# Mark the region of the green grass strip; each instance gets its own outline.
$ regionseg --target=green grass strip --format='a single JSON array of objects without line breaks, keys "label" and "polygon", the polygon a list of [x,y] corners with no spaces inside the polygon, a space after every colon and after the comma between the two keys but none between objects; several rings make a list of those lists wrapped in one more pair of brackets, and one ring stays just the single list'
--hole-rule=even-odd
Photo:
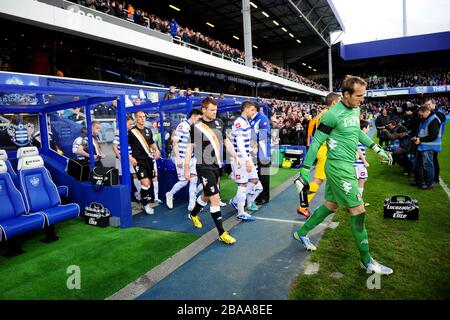
[{"label": "green grass strip", "polygon": [[[0,299],[104,299],[136,279],[197,239],[196,235],[184,233],[178,233],[138,228],[132,228],[122,229],[109,227],[104,229],[85,225],[81,219],[76,219],[57,225],[57,233],[63,239],[50,244],[45,244],[38,241],[44,236],[40,233],[27,241],[22,248],[28,252],[10,259],[0,256]],[[67,268],[72,265],[80,266],[81,282],[81,289],[69,290],[66,285],[68,277]]]}]

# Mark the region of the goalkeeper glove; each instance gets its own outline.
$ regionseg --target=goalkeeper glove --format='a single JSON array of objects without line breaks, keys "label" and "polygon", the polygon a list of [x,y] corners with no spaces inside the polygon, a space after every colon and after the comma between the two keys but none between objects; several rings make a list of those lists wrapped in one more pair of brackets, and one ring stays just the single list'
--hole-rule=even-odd
[{"label": "goalkeeper glove", "polygon": [[388,164],[389,166],[393,164],[393,160],[391,155],[383,149],[380,145],[376,144],[371,145],[371,149],[375,151],[381,159],[382,162]]},{"label": "goalkeeper glove", "polygon": [[309,176],[310,168],[304,166],[304,168],[303,166],[300,171],[300,175],[307,183],[309,179]]},{"label": "goalkeeper glove", "polygon": [[308,168],[303,167],[300,171],[299,177],[295,180],[296,189],[298,193],[302,192],[302,191],[306,185],[307,187],[308,183],[309,173],[310,169]]}]

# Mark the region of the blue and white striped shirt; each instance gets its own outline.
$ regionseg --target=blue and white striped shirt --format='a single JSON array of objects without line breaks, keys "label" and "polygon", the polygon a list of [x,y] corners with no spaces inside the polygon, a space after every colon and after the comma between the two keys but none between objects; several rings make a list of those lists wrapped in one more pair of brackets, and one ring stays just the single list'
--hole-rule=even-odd
[{"label": "blue and white striped shirt", "polygon": [[[245,160],[250,157],[250,149],[251,131],[251,127],[247,119],[241,116],[239,116],[234,122],[232,128],[232,138],[233,146],[236,152],[239,159],[243,159]],[[238,140],[242,140],[244,150],[239,150],[242,149],[238,147]]]},{"label": "blue and white striped shirt", "polygon": [[[113,141],[113,144],[116,144],[118,148],[118,149],[120,153],[120,139],[119,130],[117,130],[116,129],[115,134]],[[128,145],[128,152],[130,156],[132,153],[131,147],[132,146]]]},{"label": "blue and white striped shirt", "polygon": [[[190,140],[190,132],[191,126],[187,120],[183,120],[177,127],[173,136],[179,139],[178,144],[179,155],[181,160],[184,160],[185,158],[187,146]],[[192,157],[194,157],[194,153],[192,153]]]},{"label": "blue and white striped shirt", "polygon": [[[358,149],[360,149],[361,150],[363,155],[364,155],[365,158],[366,154],[366,146],[364,144],[358,143]],[[357,158],[354,163],[355,167],[357,165],[362,165],[364,164],[363,160],[359,157],[359,153],[357,153]]]}]

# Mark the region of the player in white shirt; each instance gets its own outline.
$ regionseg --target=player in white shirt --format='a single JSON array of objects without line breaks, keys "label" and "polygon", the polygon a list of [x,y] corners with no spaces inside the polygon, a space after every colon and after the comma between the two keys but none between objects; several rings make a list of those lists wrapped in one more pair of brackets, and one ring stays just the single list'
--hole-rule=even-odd
[{"label": "player in white shirt", "polygon": [[190,135],[191,125],[202,117],[201,111],[197,109],[192,109],[189,114],[189,118],[187,120],[183,120],[177,127],[172,138],[173,146],[173,150],[175,157],[176,168],[179,181],[174,185],[170,191],[166,193],[166,203],[169,209],[173,209],[173,198],[175,194],[189,183],[189,201],[188,210],[191,212],[195,205],[197,192],[197,185],[198,179],[196,169],[196,160],[193,152],[189,168],[191,180],[186,180],[184,170],[185,155],[187,146],[190,140]]},{"label": "player in white shirt", "polygon": [[[367,168],[370,166],[366,159],[366,145],[359,143],[355,161],[354,164],[356,176],[358,180],[358,184],[361,197],[363,196],[364,189],[364,185],[367,181],[368,177],[368,173]],[[370,125],[368,121],[362,120],[360,123],[360,128],[364,133],[368,134]],[[365,206],[369,206],[369,203],[365,203]]]},{"label": "player in white shirt", "polygon": [[[131,155],[131,148],[128,144],[129,161],[130,165],[130,172],[133,178],[133,182],[136,188],[135,197],[137,201],[141,200],[140,196],[140,192],[141,186],[139,179],[138,180],[134,166],[136,165],[136,161]],[[121,168],[120,153],[120,140],[119,131],[117,128],[113,142],[113,150],[116,156],[115,163],[115,167],[119,170],[119,174],[122,174]],[[126,120],[127,125],[127,129],[130,130],[134,125],[134,120],[131,115],[127,115]]]},{"label": "player in white shirt", "polygon": [[232,128],[232,142],[238,157],[243,165],[238,166],[232,158],[230,161],[234,180],[238,184],[238,188],[235,197],[230,200],[230,204],[237,209],[237,218],[248,221],[254,221],[253,217],[245,212],[245,203],[247,200],[247,210],[254,211],[258,209],[254,202],[257,196],[261,193],[263,189],[258,177],[256,166],[253,162],[250,154],[251,146],[251,127],[248,120],[252,118],[257,112],[256,107],[251,101],[246,101],[242,103],[241,114],[234,122]]}]

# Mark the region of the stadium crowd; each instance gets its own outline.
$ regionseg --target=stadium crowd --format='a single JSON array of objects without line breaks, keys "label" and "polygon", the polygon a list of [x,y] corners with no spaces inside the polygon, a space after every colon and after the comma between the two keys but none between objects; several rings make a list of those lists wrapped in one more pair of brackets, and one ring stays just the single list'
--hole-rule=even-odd
[{"label": "stadium crowd", "polygon": [[[435,67],[431,68],[408,68],[404,69],[396,68],[393,70],[387,69],[375,72],[364,72],[362,76],[367,82],[368,86],[367,89],[377,89],[400,88],[423,86],[435,86],[446,85],[450,83],[450,69],[443,67]],[[340,91],[340,85],[345,76],[343,75],[334,77],[333,87],[335,91]],[[321,78],[315,80],[323,85],[328,85],[328,78]]]},{"label": "stadium crowd", "polygon": [[[179,25],[175,19],[168,21],[160,18],[153,14],[150,14],[140,9],[135,8],[132,4],[126,4],[125,1],[105,0],[71,0],[71,2],[112,15],[161,32],[170,34],[174,38],[180,40],[185,43],[194,45],[239,61],[240,63],[244,62],[245,53],[222,42],[211,38],[197,31]],[[297,82],[306,86],[320,90],[326,90],[326,87],[292,70],[288,70],[272,63],[255,57],[254,60],[254,66],[263,71]]]}]

